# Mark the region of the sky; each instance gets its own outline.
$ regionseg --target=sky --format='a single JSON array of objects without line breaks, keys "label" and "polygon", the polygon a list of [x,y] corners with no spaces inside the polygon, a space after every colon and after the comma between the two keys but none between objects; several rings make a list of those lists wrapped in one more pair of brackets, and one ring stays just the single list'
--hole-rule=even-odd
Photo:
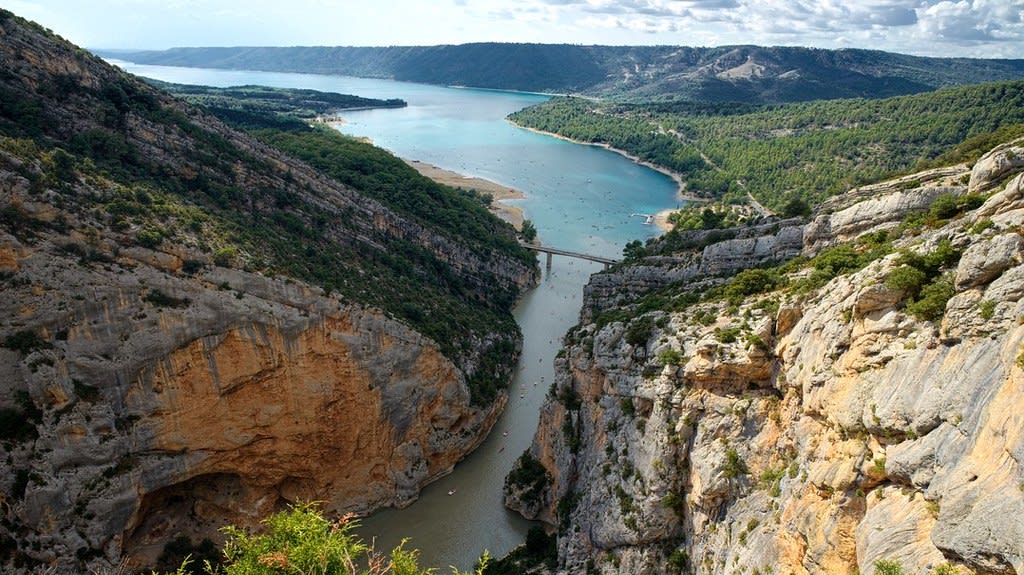
[{"label": "sky", "polygon": [[374,46],[455,44],[489,41],[589,44],[714,46],[744,44],[876,49],[917,55],[949,57],[1024,58],[1024,0],[407,0],[3,0],[3,7],[39,23],[75,43],[90,48],[160,49],[179,46]]}]

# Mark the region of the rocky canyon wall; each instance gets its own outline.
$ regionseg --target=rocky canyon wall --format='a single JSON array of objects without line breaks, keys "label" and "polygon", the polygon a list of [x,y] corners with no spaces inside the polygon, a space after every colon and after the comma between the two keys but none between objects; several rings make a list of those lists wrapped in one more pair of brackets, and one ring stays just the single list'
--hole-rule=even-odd
[{"label": "rocky canyon wall", "polygon": [[[911,187],[900,181],[856,192],[856,201],[819,216],[803,230],[804,255],[825,258],[869,253],[883,237],[893,244],[868,263],[816,287],[811,280],[826,267],[823,259],[782,271],[789,283],[672,308],[672,292],[660,292],[669,309],[598,323],[588,320],[570,332],[530,455],[547,473],[541,490],[510,482],[505,491],[507,504],[558,529],[558,573],[610,573],[795,574],[875,573],[877,561],[896,561],[906,573],[1024,574],[1024,415],[1024,200],[1021,141],[995,149],[973,167],[922,174]],[[918,303],[932,297],[895,280],[914,262],[943,259],[934,276],[949,299],[927,320]],[[916,225],[899,225],[943,202],[975,192],[986,193],[982,206],[947,220],[920,216]],[[629,279],[631,271],[619,269],[608,276]],[[825,249],[844,245],[854,248],[847,252]]]}]

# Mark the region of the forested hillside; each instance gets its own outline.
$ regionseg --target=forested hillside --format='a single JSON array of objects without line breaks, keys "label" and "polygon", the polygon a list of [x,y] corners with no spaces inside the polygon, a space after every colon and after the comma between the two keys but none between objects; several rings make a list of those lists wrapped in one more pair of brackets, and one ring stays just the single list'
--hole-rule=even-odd
[{"label": "forested hillside", "polygon": [[[437,340],[452,358],[475,356],[473,339],[496,327],[514,334],[517,329],[508,311],[519,290],[505,283],[470,279],[410,235],[362,231],[357,208],[338,206],[315,193],[311,183],[301,183],[291,167],[265,158],[253,143],[193,108],[182,106],[138,79],[122,74],[85,51],[66,45],[76,56],[76,67],[102,75],[102,80],[83,79],[83,73],[31,69],[20,61],[9,61],[0,85],[0,151],[55,171],[46,177],[68,188],[81,179],[100,181],[118,193],[75,197],[75,209],[95,209],[105,214],[102,225],[147,248],[181,244],[208,254],[218,263],[309,281],[350,300],[380,307]],[[356,171],[346,174],[338,168],[332,174],[349,192],[412,216],[407,221],[444,234],[445,241],[463,243],[476,253],[512,258],[518,265],[533,266],[533,257],[518,247],[513,229],[490,215],[482,202],[428,180],[385,151],[344,137],[334,131],[315,131],[298,121],[250,110],[242,127],[285,128],[300,133],[320,151]],[[212,109],[232,121],[242,89],[233,92],[194,88],[190,97],[212,99]],[[297,100],[315,100],[310,93],[249,89],[249,102],[274,100],[293,111]],[[493,399],[498,382],[492,373],[474,378],[481,402]],[[401,105],[321,92],[319,106],[334,106],[346,102]],[[2,221],[20,231],[34,224],[8,205]],[[506,363],[511,340],[489,350],[485,364]],[[3,11],[0,16],[12,26],[32,26]],[[135,134],[142,126],[162,135]],[[19,73],[38,76],[22,85]],[[405,205],[414,200],[420,203],[415,213]]]},{"label": "forested hillside", "polygon": [[832,50],[786,47],[733,46],[706,48],[667,46],[599,46],[481,43],[459,45],[367,48],[353,47],[288,47],[184,48],[144,52],[101,52],[105,56],[147,64],[349,75],[447,85],[651,99],[770,103],[856,97],[879,98],[928,91],[944,87],[1024,77],[1024,60],[928,58],[865,50]]},{"label": "forested hillside", "polygon": [[407,103],[400,99],[383,100],[307,89],[291,89],[260,86],[240,86],[225,88],[205,86],[175,84],[147,78],[147,82],[195,105],[202,106],[224,120],[243,127],[256,126],[265,126],[276,118],[282,121],[274,124],[283,127],[296,127],[295,123],[287,120],[298,121],[300,125],[314,120],[319,116],[334,114],[343,110],[374,108],[394,108],[405,107]]},{"label": "forested hillside", "polygon": [[[679,103],[616,104],[576,98],[557,98],[509,116],[517,124],[587,142],[605,143],[682,174],[690,193],[728,201],[744,201],[748,192],[768,206],[778,208],[795,199],[811,205],[851,187],[940,162],[972,159],[970,149],[961,149],[956,157],[938,158],[950,148],[975,136],[1002,129],[999,138],[1024,132],[1024,82],[1014,81],[939,90],[930,93],[879,100],[852,99],[757,107]],[[966,142],[977,157],[991,142]]]}]

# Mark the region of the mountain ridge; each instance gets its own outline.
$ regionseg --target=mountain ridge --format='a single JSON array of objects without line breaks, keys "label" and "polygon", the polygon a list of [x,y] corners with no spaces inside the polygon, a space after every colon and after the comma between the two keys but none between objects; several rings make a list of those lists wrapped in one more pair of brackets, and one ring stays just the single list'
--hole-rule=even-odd
[{"label": "mountain ridge", "polygon": [[660,98],[769,103],[855,97],[883,97],[915,93],[949,86],[1024,77],[1024,60],[920,57],[866,49],[828,49],[742,45],[705,48],[678,46],[616,46],[487,42],[455,45],[396,47],[244,47],[176,48],[160,51],[96,51],[100,54],[144,64],[335,74],[437,84],[556,93],[579,93],[599,97]]}]

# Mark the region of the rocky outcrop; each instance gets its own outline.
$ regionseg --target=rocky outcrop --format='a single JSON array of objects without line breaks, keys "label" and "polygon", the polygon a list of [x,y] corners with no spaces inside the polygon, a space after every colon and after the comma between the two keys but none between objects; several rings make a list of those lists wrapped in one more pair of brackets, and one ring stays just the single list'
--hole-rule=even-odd
[{"label": "rocky outcrop", "polygon": [[[605,324],[584,324],[571,331],[531,452],[551,476],[545,490],[525,502],[509,497],[512,508],[525,507],[558,530],[558,573],[874,573],[876,561],[897,561],[907,573],[924,575],[946,564],[963,573],[1024,574],[1024,493],[1024,428],[1017,408],[1024,399],[1024,266],[1021,255],[1024,219],[1017,174],[1001,174],[1001,186],[976,180],[993,172],[976,170],[970,182],[962,181],[951,191],[992,190],[984,205],[937,228],[910,228],[887,255],[809,292],[784,288],[746,297],[741,303],[711,300]],[[858,235],[892,227],[893,218],[881,209],[921,202],[934,191],[889,189],[885,197],[870,198],[823,216],[810,239],[808,253],[840,241],[858,246]],[[934,320],[908,306],[907,290],[886,279],[907,260],[899,249],[925,254],[959,248],[963,256],[934,278],[953,292]],[[810,272],[796,270],[789,279],[795,285]],[[989,156],[978,163],[998,165],[1008,160]],[[1013,154],[1012,146],[995,149],[993,156]]]},{"label": "rocky outcrop", "polygon": [[596,312],[629,304],[639,296],[681,281],[700,282],[710,285],[720,283],[722,278],[740,270],[790,258],[799,254],[803,248],[804,225],[800,219],[792,218],[724,229],[675,231],[673,242],[684,247],[685,251],[664,255],[651,255],[592,276],[584,290],[583,321],[588,323]]},{"label": "rocky outcrop", "polygon": [[23,389],[42,412],[35,441],[9,453],[7,477],[29,472],[23,495],[8,502],[16,519],[30,531],[21,539],[26,548],[41,547],[31,558],[48,562],[105,551],[116,559],[118,549],[151,561],[170,536],[214,537],[226,520],[250,525],[285,501],[324,501],[332,512],[357,511],[412,502],[422,484],[445,473],[481,439],[502,408],[503,400],[484,408],[472,407],[464,376],[432,341],[374,310],[347,304],[302,284],[217,267],[195,277],[157,270],[130,256],[104,266],[82,266],[70,259],[33,248],[17,259],[17,281],[31,289],[8,292],[7,313],[55,338],[54,345],[31,350],[1,349],[0,379],[8,383],[6,400],[15,389]]}]

